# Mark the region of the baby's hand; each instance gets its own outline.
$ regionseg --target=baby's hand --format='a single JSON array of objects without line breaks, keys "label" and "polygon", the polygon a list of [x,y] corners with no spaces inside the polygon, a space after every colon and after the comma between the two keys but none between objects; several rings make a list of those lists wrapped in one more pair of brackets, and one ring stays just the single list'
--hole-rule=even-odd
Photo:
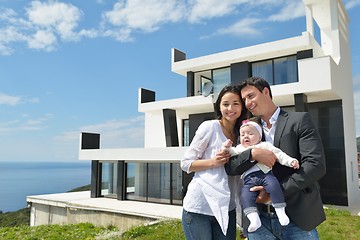
[{"label": "baby's hand", "polygon": [[298,169],[299,167],[299,163],[297,159],[295,159],[291,162],[290,166],[291,164],[291,167],[295,168],[293,169]]},{"label": "baby's hand", "polygon": [[222,146],[222,151],[227,152],[229,152],[229,149],[232,145],[232,141],[230,139],[226,139],[228,140],[224,142]]},{"label": "baby's hand", "polygon": [[224,144],[225,147],[228,148],[232,146],[233,142],[229,139],[227,139],[227,140]]}]

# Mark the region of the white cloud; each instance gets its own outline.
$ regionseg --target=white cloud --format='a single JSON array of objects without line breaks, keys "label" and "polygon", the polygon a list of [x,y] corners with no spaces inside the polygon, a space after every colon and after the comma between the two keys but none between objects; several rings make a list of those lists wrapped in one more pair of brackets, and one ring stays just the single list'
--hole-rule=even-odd
[{"label": "white cloud", "polygon": [[350,9],[357,6],[360,6],[360,0],[347,0],[349,1],[344,1],[345,7],[346,9]]},{"label": "white cloud", "polygon": [[[190,13],[188,16],[188,21],[193,23],[201,22],[203,20],[209,20],[209,19],[222,17],[227,15],[231,15],[238,14],[244,18],[249,18],[255,12],[257,7],[259,7],[263,10],[264,9],[269,8],[283,4],[285,0],[255,0],[257,1],[249,0],[225,0],[221,1],[215,0],[190,0],[188,6],[188,10]],[[247,14],[242,14],[243,12],[247,12]]]},{"label": "white cloud", "polygon": [[139,116],[131,119],[111,120],[101,123],[93,125],[83,126],[77,131],[66,132],[60,135],[55,137],[55,141],[62,142],[68,142],[74,143],[79,141],[80,132],[99,133],[101,138],[101,148],[118,148],[139,147],[143,147],[144,131],[144,116]]},{"label": "white cloud", "polygon": [[[84,29],[79,26],[85,15],[83,11],[72,4],[53,0],[44,1],[34,0],[29,3],[25,9],[26,17],[18,16],[18,13],[11,9],[0,8],[0,55],[11,55],[14,51],[13,47],[17,43],[26,43],[28,48],[49,51],[56,50],[61,42],[72,41],[79,41],[84,38],[109,37],[121,42],[133,41],[135,33],[150,33],[158,30],[165,25],[183,22],[191,24],[206,23],[212,19],[228,16],[239,18],[236,22],[217,30],[213,29],[210,37],[219,34],[229,34],[243,37],[260,35],[260,30],[255,23],[270,21],[287,21],[304,16],[304,6],[302,0],[224,0],[220,1],[216,0],[121,0],[114,1],[96,0],[97,7],[106,7],[113,3],[112,9],[102,12],[102,20],[99,25],[89,29]],[[348,9],[360,5],[360,0],[349,0],[344,1]]]},{"label": "white cloud", "polygon": [[9,45],[14,42],[18,42],[25,41],[26,37],[16,28],[12,26],[8,26],[2,29],[0,27],[0,55],[11,55],[13,52],[13,50]]},{"label": "white cloud", "polygon": [[[187,2],[182,2],[171,0],[130,0],[126,1],[120,1],[116,2],[112,10],[103,13],[103,19],[102,26],[106,26],[110,25],[110,27],[104,28],[103,33],[104,36],[112,37],[119,41],[129,41],[133,40],[133,32],[150,32],[157,31],[163,25],[169,23],[176,23],[182,21],[186,21],[191,24],[196,23],[201,23],[214,18],[219,18],[228,15],[232,15],[239,14],[243,8],[252,9],[258,7],[262,8],[277,6],[283,3],[283,0],[276,1],[272,0],[253,1],[251,0],[225,0],[221,1],[215,0],[190,0]],[[251,35],[255,35],[259,34],[259,30],[253,25],[259,21],[258,18],[250,17],[242,13],[242,18],[236,23],[231,26],[220,29],[213,35],[220,34],[229,34],[241,36],[244,34]],[[250,15],[254,14],[250,10]],[[252,25],[246,25],[247,23]]]},{"label": "white cloud", "polygon": [[83,37],[94,38],[98,37],[99,35],[98,31],[94,29],[86,30],[87,29],[83,29],[79,31],[78,34],[79,37]]},{"label": "white cloud", "polygon": [[303,2],[301,1],[288,1],[290,2],[286,2],[286,6],[281,9],[277,14],[271,15],[268,19],[271,21],[277,21],[282,22],[295,19],[299,17],[305,16],[305,7]]},{"label": "white cloud", "polygon": [[97,30],[91,29],[88,30],[84,29],[76,30],[83,15],[82,11],[76,7],[70,4],[50,0],[46,2],[32,1],[25,9],[27,19],[20,16],[12,9],[0,8],[0,55],[10,55],[14,52],[13,47],[16,43],[24,43],[31,49],[37,49],[47,51],[51,51],[55,50],[58,43],[58,38],[64,41],[79,41],[83,37],[93,38],[98,36]]},{"label": "white cloud", "polygon": [[83,14],[81,10],[71,4],[67,4],[55,1],[43,2],[37,1],[33,1],[27,9],[27,14],[30,22],[40,29],[49,31],[53,31],[60,35],[61,38],[65,40],[77,40],[78,37],[74,30],[77,26],[79,21]]},{"label": "white cloud", "polygon": [[45,122],[46,123],[51,117],[52,119],[52,114],[44,114],[43,116],[36,118],[31,118],[26,114],[22,114],[22,119],[17,119],[9,121],[0,122],[0,134],[4,134],[4,133],[20,131],[20,132],[27,131],[37,131],[46,128]]},{"label": "white cloud", "polygon": [[55,50],[55,45],[57,41],[56,37],[53,32],[49,31],[39,30],[32,36],[28,39],[28,44],[29,48],[38,49],[42,49],[49,52]]},{"label": "white cloud", "polygon": [[26,98],[19,96],[13,96],[3,93],[0,92],[0,105],[6,105],[13,106],[26,103],[38,103],[40,102],[38,98]]},{"label": "white cloud", "polygon": [[52,115],[54,114],[48,114],[50,113],[46,114],[45,114],[41,117],[34,119],[30,119],[26,121],[25,120],[25,124],[26,128],[28,126],[38,126],[43,125],[43,123],[47,121],[54,116]]},{"label": "white cloud", "polygon": [[133,38],[131,35],[131,31],[132,30],[123,28],[121,29],[109,29],[102,32],[103,36],[108,37],[114,38],[116,40],[122,42],[128,42],[133,40]]},{"label": "white cloud", "polygon": [[188,17],[188,21],[192,23],[201,22],[199,21],[210,19],[215,17],[219,17],[227,15],[235,11],[236,8],[239,3],[243,2],[247,2],[247,1],[225,0],[220,1],[216,0],[195,0],[191,1],[188,2],[190,2],[190,6],[189,7],[190,13]]},{"label": "white cloud", "polygon": [[218,35],[233,35],[243,37],[247,37],[252,36],[259,35],[261,30],[258,28],[254,26],[254,25],[260,21],[259,19],[244,19],[226,28],[219,29],[215,34]]},{"label": "white cloud", "polygon": [[22,98],[18,96],[12,96],[2,93],[0,93],[0,105],[7,105],[14,106],[20,104],[22,102]]},{"label": "white cloud", "polygon": [[159,29],[162,24],[177,22],[182,19],[184,11],[184,5],[175,0],[129,0],[127,1],[119,1],[114,5],[112,10],[103,13],[103,25],[110,25],[111,28],[104,31],[105,35],[112,36],[119,40],[127,40],[131,39],[130,32],[136,31],[147,32],[153,32]]},{"label": "white cloud", "polygon": [[0,11],[0,20],[15,20],[17,14],[16,13],[13,9],[3,8],[1,8]]},{"label": "white cloud", "polygon": [[[226,15],[234,15],[241,16],[237,22],[229,26],[218,29],[212,36],[217,35],[232,35],[244,38],[252,37],[261,35],[262,31],[256,23],[270,21],[285,21],[294,19],[299,17],[304,16],[304,6],[301,0],[284,1],[282,0],[267,0],[251,1],[247,0],[233,1],[213,1],[197,0],[192,8],[192,12],[189,17],[189,22],[196,22],[217,17],[222,17]],[[269,17],[267,12],[271,13],[272,12],[283,5],[287,5],[281,8],[277,14],[274,14]]]}]

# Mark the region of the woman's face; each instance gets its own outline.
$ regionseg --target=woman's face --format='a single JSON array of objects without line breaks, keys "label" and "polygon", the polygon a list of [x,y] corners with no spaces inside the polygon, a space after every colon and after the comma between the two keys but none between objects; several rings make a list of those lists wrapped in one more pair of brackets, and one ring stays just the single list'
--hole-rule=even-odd
[{"label": "woman's face", "polygon": [[222,115],[222,119],[225,119],[229,121],[235,121],[240,117],[242,110],[242,106],[239,94],[231,93],[233,92],[228,92],[223,95],[223,96],[220,103],[220,111]]}]

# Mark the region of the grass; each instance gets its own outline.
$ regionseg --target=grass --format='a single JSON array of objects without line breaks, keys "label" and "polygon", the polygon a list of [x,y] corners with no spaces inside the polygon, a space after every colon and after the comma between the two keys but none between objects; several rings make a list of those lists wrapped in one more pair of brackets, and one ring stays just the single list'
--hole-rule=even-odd
[{"label": "grass", "polygon": [[348,211],[344,211],[331,208],[325,209],[325,211],[327,220],[321,224],[318,228],[319,236],[321,240],[327,240],[342,239],[351,240],[360,239],[360,216],[352,216]]},{"label": "grass", "polygon": [[[65,240],[69,239],[86,240],[95,240],[99,239],[114,240],[153,240],[157,239],[178,240],[185,240],[180,220],[171,220],[159,222],[151,225],[134,227],[122,233],[118,231],[115,227],[96,227],[92,224],[86,223],[71,225],[45,225],[34,227],[28,227],[29,221],[25,224],[18,220],[19,226],[14,223],[14,216],[11,216],[12,221],[4,221],[4,218],[10,217],[7,212],[0,215],[0,223],[8,222],[10,224],[15,224],[17,226],[4,226],[0,227],[0,239],[5,240],[26,240],[57,239]],[[340,239],[353,240],[360,239],[360,216],[353,216],[346,211],[329,208],[325,210],[327,220],[318,227],[319,236],[321,240],[329,240]],[[237,239],[242,239],[238,230]],[[24,215],[23,210],[20,214]]]},{"label": "grass", "polygon": [[30,208],[23,208],[25,209],[21,209],[15,212],[12,212],[0,213],[0,227],[11,227],[25,225],[29,225],[30,221]]},{"label": "grass", "polygon": [[96,227],[92,224],[86,223],[80,223],[82,224],[70,225],[45,225],[34,227],[30,227],[25,225],[13,227],[6,227],[0,228],[0,239],[5,240],[29,240],[56,239],[67,240],[82,239],[87,240],[94,239],[98,235],[103,235],[116,230],[116,228],[108,227],[110,228]]}]

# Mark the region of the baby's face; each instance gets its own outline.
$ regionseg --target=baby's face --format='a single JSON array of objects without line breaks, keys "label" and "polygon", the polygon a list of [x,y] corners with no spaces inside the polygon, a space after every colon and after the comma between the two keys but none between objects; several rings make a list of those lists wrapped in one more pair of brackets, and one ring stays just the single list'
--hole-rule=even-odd
[{"label": "baby's face", "polygon": [[259,132],[254,127],[250,125],[247,125],[240,128],[240,142],[242,146],[246,147],[254,145],[260,142],[261,141]]}]

